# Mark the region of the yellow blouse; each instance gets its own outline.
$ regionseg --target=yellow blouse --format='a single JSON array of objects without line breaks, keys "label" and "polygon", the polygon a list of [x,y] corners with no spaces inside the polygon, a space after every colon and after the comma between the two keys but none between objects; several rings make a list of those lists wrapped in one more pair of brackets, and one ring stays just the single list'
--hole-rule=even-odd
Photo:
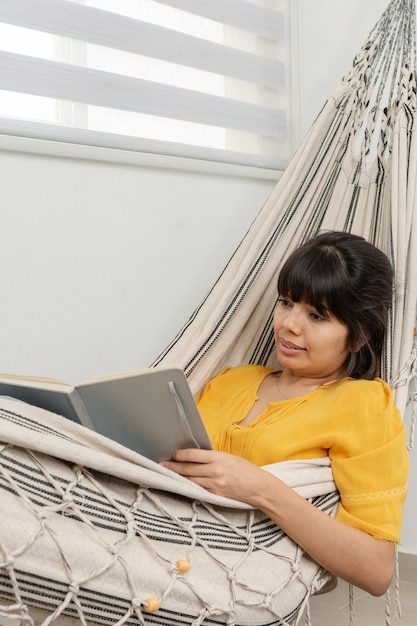
[{"label": "yellow blouse", "polygon": [[238,424],[247,415],[257,398],[257,391],[263,379],[274,370],[262,366],[247,365],[226,369],[210,381],[198,399],[198,405],[214,448],[240,456],[260,466],[288,460],[330,457],[334,477],[341,499],[337,514],[337,519],[381,539],[399,542],[409,464],[405,429],[398,409],[393,405],[392,394],[387,384],[379,378],[371,381],[346,378],[338,382],[327,383],[313,391],[294,399],[270,403],[260,416],[243,428]]}]

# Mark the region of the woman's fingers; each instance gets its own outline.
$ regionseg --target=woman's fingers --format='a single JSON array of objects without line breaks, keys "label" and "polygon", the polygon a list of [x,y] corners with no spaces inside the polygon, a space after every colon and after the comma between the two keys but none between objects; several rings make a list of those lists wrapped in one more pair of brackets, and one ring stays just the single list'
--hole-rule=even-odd
[{"label": "woman's fingers", "polygon": [[254,493],[258,492],[259,482],[265,473],[252,463],[237,456],[222,452],[193,449],[186,450],[179,450],[174,453],[174,460],[163,462],[162,465],[183,476],[213,493],[234,499],[250,503]]}]

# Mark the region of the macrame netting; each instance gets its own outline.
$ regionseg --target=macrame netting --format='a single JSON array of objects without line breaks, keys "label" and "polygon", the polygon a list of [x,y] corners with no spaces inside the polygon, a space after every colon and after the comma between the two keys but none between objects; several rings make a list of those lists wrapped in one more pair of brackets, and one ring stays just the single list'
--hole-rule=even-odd
[{"label": "macrame netting", "polygon": [[[321,587],[328,576],[266,516],[246,505],[214,496],[131,451],[54,414],[3,398],[0,403],[0,615],[13,616],[26,626],[57,624],[61,626],[93,623],[116,626],[200,624],[273,625],[297,624],[310,595]],[[392,0],[336,91],[331,96],[242,243],[200,307],[155,364],[182,366],[195,393],[226,364],[257,363],[275,366],[272,323],[278,271],[287,254],[320,229],[346,230],[363,236],[386,252],[395,268],[396,296],[380,374],[393,385],[398,406],[403,412],[408,399],[409,382],[416,374],[417,350],[414,332],[416,314],[417,284],[416,184],[417,176],[416,132],[415,11],[414,0]],[[334,515],[338,498],[328,463],[291,462],[268,468],[325,512]]]},{"label": "macrame netting", "polygon": [[[0,614],[19,618],[22,624],[85,624],[90,623],[135,626],[141,624],[179,625],[222,624],[295,624],[310,594],[322,586],[328,576],[264,514],[247,505],[215,496],[132,451],[69,420],[35,407],[2,398],[0,405],[0,430],[4,443],[0,443],[0,478],[1,500],[0,537]],[[328,459],[307,462],[293,461],[267,467],[321,510],[334,515],[339,499]]]}]

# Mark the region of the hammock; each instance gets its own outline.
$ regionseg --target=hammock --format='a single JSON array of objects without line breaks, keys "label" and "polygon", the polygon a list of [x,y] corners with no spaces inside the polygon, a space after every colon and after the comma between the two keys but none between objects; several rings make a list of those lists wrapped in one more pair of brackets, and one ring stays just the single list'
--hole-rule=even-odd
[{"label": "hammock", "polygon": [[[241,503],[217,497],[127,449],[54,414],[4,398],[0,402],[1,441],[0,446],[0,615],[17,617],[24,625],[92,623],[114,625],[177,624],[297,625],[310,596],[322,587],[329,576],[261,512]],[[195,393],[226,364],[257,363],[275,366],[271,317],[276,303],[276,275],[287,253],[321,229],[347,230],[363,236],[386,252],[395,268],[397,291],[380,374],[393,385],[398,406],[403,411],[407,402],[409,380],[416,374],[417,349],[413,335],[416,314],[417,282],[413,274],[417,266],[416,203],[416,136],[413,132],[416,101],[414,0],[392,0],[355,59],[352,67],[325,106],[242,243],[201,306],[154,364],[182,366]],[[334,516],[338,498],[327,461],[281,463],[268,468],[319,508]]]},{"label": "hammock", "polygon": [[[2,517],[0,537],[0,614],[16,615],[22,619],[41,616],[47,625],[59,617],[59,625],[65,624],[64,616],[101,624],[293,624],[311,592],[321,587],[327,576],[261,512],[237,502],[218,497],[110,440],[49,412],[9,400],[3,400],[0,409],[1,433],[6,432],[8,444],[2,444],[0,469]],[[270,469],[318,507],[332,515],[336,511],[338,497],[327,458],[316,462],[292,462],[277,464]]]},{"label": "hammock", "polygon": [[329,99],[244,239],[215,285],[185,326],[154,364],[177,364],[184,369],[195,392],[199,392],[209,378],[227,365],[255,363],[276,367],[272,321],[277,296],[276,287],[279,269],[289,254],[309,237],[324,229],[349,231],[362,236],[385,252],[392,262],[395,272],[396,298],[380,374],[394,388],[396,404],[403,413],[407,402],[409,381],[416,373],[417,352],[415,335],[417,291],[417,136],[415,131],[416,87],[415,0],[392,0],[354,60],[352,68]]}]

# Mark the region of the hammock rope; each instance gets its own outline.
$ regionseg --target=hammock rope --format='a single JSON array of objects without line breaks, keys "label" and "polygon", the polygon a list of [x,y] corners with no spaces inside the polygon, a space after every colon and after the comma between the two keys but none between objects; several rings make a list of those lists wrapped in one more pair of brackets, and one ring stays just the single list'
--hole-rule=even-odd
[{"label": "hammock rope", "polygon": [[[306,624],[312,623],[307,599],[324,585],[329,576],[262,513],[244,504],[217,497],[139,455],[68,420],[34,407],[4,399],[0,400],[0,615],[18,618],[23,626],[71,626],[92,623],[115,626],[234,624],[238,626],[295,626],[306,608]],[[417,181],[415,0],[392,0],[339,85],[327,102],[229,263],[200,306],[153,365],[172,365],[183,368],[195,393],[224,366],[254,363],[277,367],[272,328],[278,272],[287,255],[320,229],[346,230],[363,236],[386,252],[395,269],[396,295],[380,373],[393,386],[397,405],[403,412],[409,399],[409,385],[417,375],[417,339],[415,335],[417,291]],[[320,509],[334,516],[338,500],[328,459],[305,465],[294,461],[269,469]],[[409,445],[413,447],[417,399],[416,395]],[[350,592],[351,620],[353,624],[353,588]],[[389,625],[389,603],[385,621]]]},{"label": "hammock rope", "polygon": [[[202,624],[294,624],[310,595],[324,584],[328,576],[263,513],[247,505],[215,496],[132,451],[70,421],[38,408],[5,399],[1,401],[0,418],[2,437],[8,440],[0,446],[0,480],[2,511],[0,534],[0,614],[20,619],[23,624],[71,624],[71,619],[99,624],[128,625],[149,624],[198,626]],[[314,461],[292,461],[269,468],[319,509],[334,516],[339,498],[328,459]]]}]

